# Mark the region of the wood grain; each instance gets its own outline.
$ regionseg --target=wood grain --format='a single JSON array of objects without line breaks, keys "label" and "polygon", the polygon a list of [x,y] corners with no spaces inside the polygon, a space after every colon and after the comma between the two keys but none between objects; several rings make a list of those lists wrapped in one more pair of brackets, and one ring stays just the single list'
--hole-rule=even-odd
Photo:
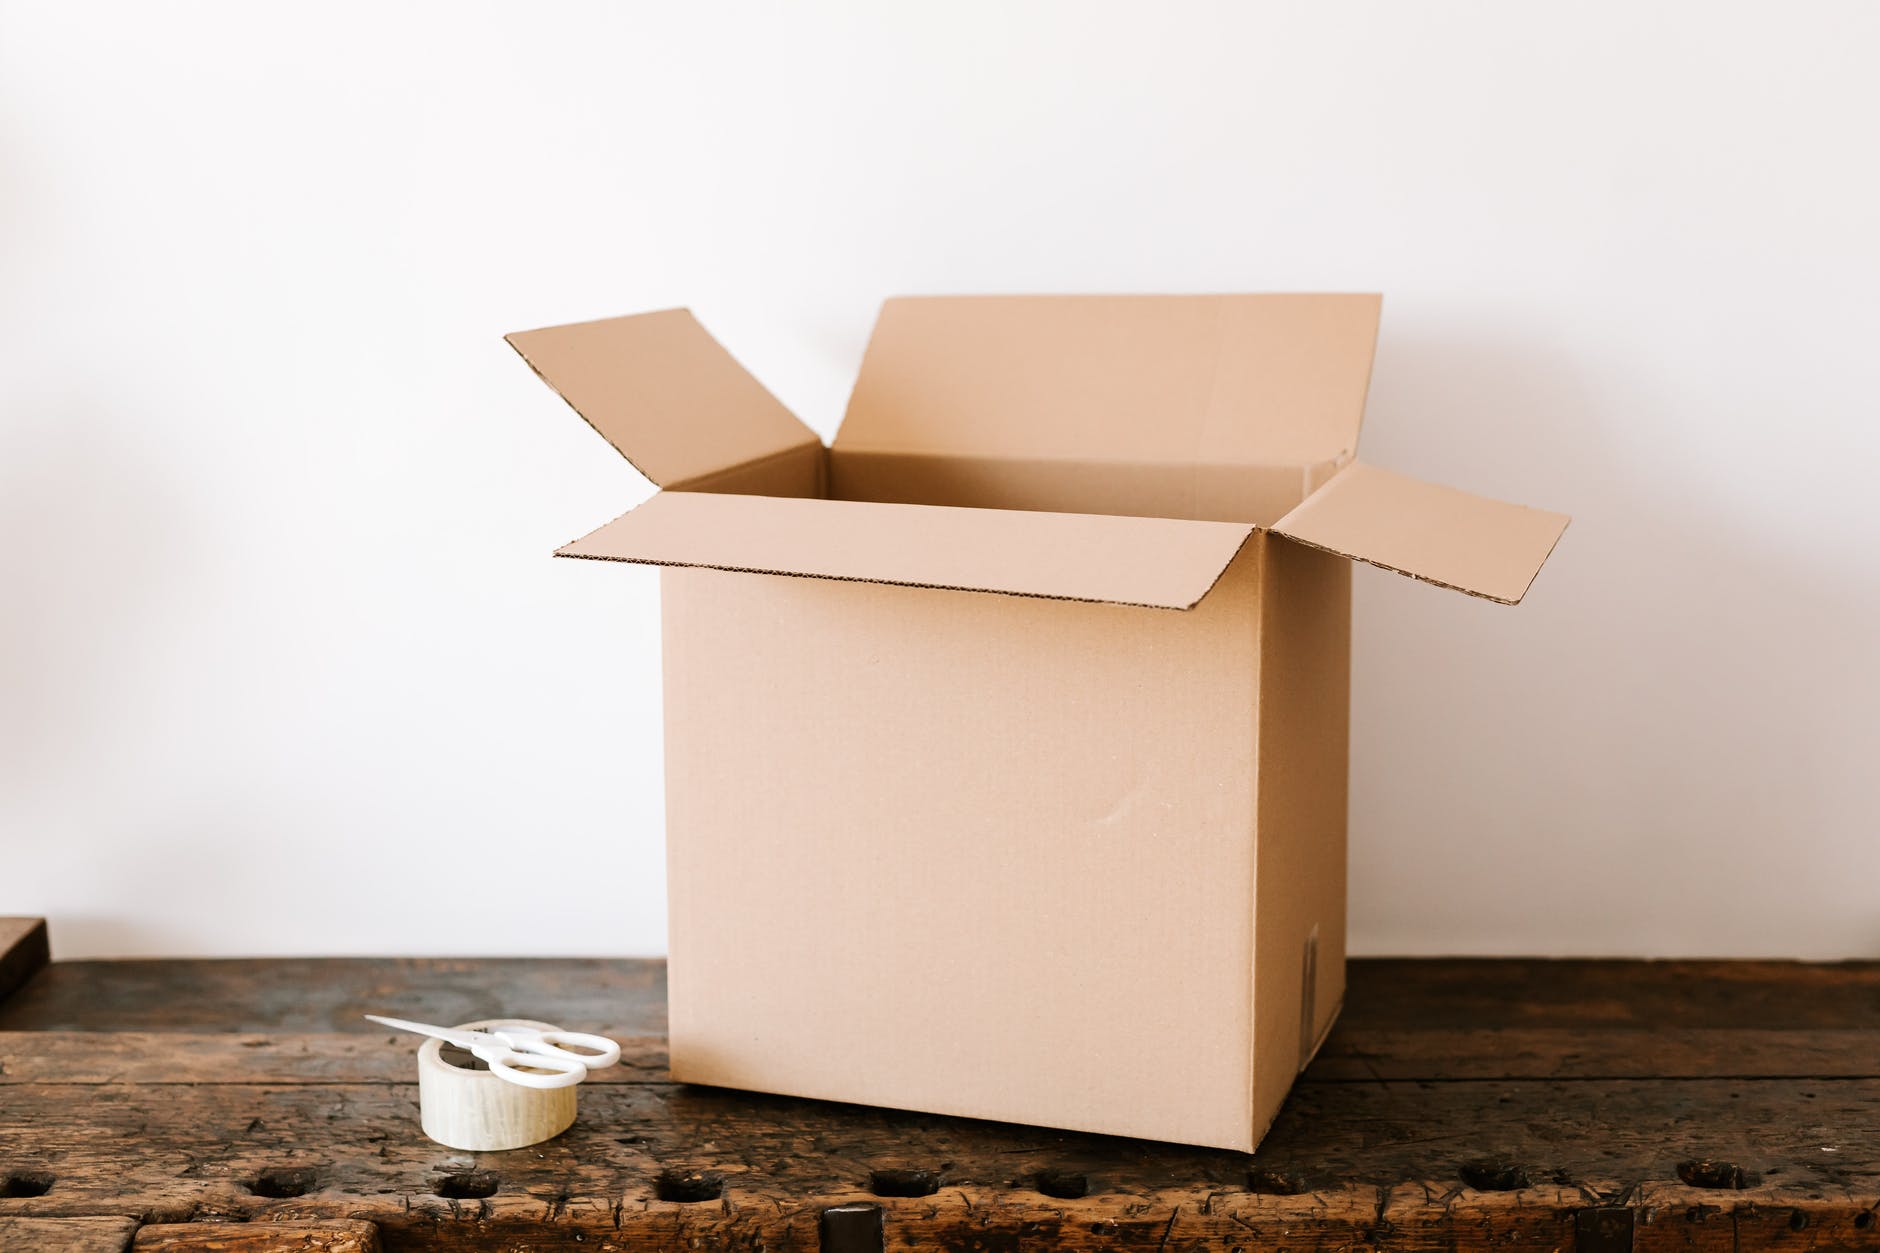
[{"label": "wood grain", "polygon": [[[1355,1026],[1336,1030],[1304,1077],[1310,1082],[1453,1081],[1473,1079],[1880,1078],[1880,1049],[1874,1031],[1695,1028],[1661,1032],[1545,1029],[1451,1031],[1371,1031]],[[411,1038],[402,1035],[124,1032],[0,1032],[0,1086],[50,1082],[78,1084],[142,1083],[151,1084],[246,1083],[280,1085],[411,1081],[415,1073]],[[594,1028],[622,1043],[622,1065],[591,1075],[590,1084],[667,1082],[665,1040],[601,1023]]]},{"label": "wood grain", "polygon": [[[568,1027],[607,1023],[634,1033],[665,1034],[664,962],[628,959],[315,959],[61,961],[42,971],[31,987],[0,1005],[0,1030],[222,1031],[283,1033],[379,1031],[362,1015],[394,1008],[430,1021],[458,1022],[504,1014],[560,1019]],[[1356,1024],[1368,1030],[1636,1029],[1723,1028],[1880,1030],[1880,962],[1593,961],[1536,959],[1370,959],[1351,961],[1343,1028]]]},{"label": "wood grain", "polygon": [[1880,1078],[1880,1033],[1872,1029],[1780,1029],[1745,1027],[1684,1027],[1653,1030],[1592,1027],[1573,1028],[1375,1029],[1356,1024],[1335,1030],[1308,1071],[1308,1079],[1325,1082],[1389,1079],[1438,1081],[1493,1078],[1574,1079],[1671,1078]]},{"label": "wood grain", "polygon": [[151,1224],[137,1230],[132,1247],[135,1253],[382,1253],[378,1229],[373,1223],[354,1220],[330,1219],[292,1222]]},{"label": "wood grain", "polygon": [[40,1218],[0,1216],[0,1249],[8,1253],[120,1253],[129,1248],[138,1225],[134,1219],[120,1217]]},{"label": "wood grain", "polygon": [[[28,1032],[0,1031],[0,1086],[45,1083],[89,1085],[241,1083],[278,1085],[348,1083],[416,1083],[415,1037],[380,1029],[380,1034],[334,1033],[274,1035],[253,1032],[235,1033],[90,1032],[76,1031]],[[622,1065],[592,1074],[588,1084],[667,1082],[665,1037],[634,1036],[603,1023],[594,1028],[622,1043]]]},{"label": "wood grain", "polygon": [[[1628,1203],[1648,1187],[1674,1207],[1783,1207],[1813,1214],[1818,1229],[1848,1226],[1880,1199],[1871,1130],[1880,1126],[1880,1081],[1687,1081],[1302,1084],[1256,1157],[670,1085],[619,1084],[586,1092],[577,1126],[553,1142],[507,1153],[455,1154],[419,1137],[411,1085],[100,1087],[78,1104],[61,1085],[30,1085],[9,1093],[0,1154],[56,1176],[55,1186],[29,1202],[35,1215],[130,1213],[152,1220],[356,1217],[380,1223],[396,1246],[477,1248],[470,1236],[581,1232],[653,1248],[674,1235],[765,1240],[781,1248],[826,1205],[863,1200],[887,1207],[890,1230],[945,1248],[963,1232],[1056,1231],[1072,1248],[1168,1224],[1213,1239],[1244,1223],[1303,1224],[1337,1241],[1356,1240],[1384,1216],[1395,1230],[1437,1233],[1466,1218],[1497,1230],[1516,1220],[1568,1224],[1579,1207]],[[1691,1161],[1727,1162],[1758,1181],[1743,1191],[1690,1186],[1678,1172]],[[673,1201],[661,1181],[697,1174],[723,1181],[697,1202]],[[876,1197],[880,1171],[900,1180],[932,1178],[928,1197]]]},{"label": "wood grain", "polygon": [[306,1032],[381,1033],[384,1029],[363,1019],[366,1013],[383,1013],[430,1022],[454,1023],[507,1015],[555,1020],[570,1029],[594,1030],[589,1024],[609,1024],[633,1034],[665,1035],[665,963],[658,961],[587,959],[226,959],[56,962],[0,1007],[0,1030],[223,1031],[287,1034]]},{"label": "wood grain", "polygon": [[[374,1223],[387,1249],[1104,1249],[1577,1250],[1581,1253],[1880,1249],[1880,981],[1873,966],[1693,963],[1357,962],[1345,1018],[1255,1156],[685,1086],[665,1080],[657,963],[536,963],[439,963],[437,989],[423,963],[150,963],[91,963],[115,999],[83,997],[84,972],[53,965],[16,999],[0,1045],[0,1174],[29,1181],[19,1195],[0,1197],[0,1217],[120,1217],[187,1227],[341,1219]],[[509,1153],[456,1153],[417,1132],[412,1041],[349,1018],[369,1007],[456,1020],[474,998],[530,1006],[545,1019],[627,1035],[629,1065],[584,1088],[576,1126],[553,1141]],[[211,996],[233,998],[232,1030],[218,1031]],[[306,1025],[276,1032],[255,1025],[268,1016]],[[1560,976],[1524,1001],[1518,987]],[[97,1030],[125,1018],[137,1031]]]}]

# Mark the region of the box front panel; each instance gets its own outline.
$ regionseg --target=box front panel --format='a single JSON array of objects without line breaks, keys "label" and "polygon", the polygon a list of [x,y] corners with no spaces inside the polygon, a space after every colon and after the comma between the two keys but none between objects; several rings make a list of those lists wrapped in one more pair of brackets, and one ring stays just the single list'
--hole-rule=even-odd
[{"label": "box front panel", "polygon": [[682,1080],[1119,1134],[1246,1148],[1249,1138],[1255,709],[1260,546],[1251,544],[1197,610],[1180,612],[694,570],[664,571],[673,1067]]}]

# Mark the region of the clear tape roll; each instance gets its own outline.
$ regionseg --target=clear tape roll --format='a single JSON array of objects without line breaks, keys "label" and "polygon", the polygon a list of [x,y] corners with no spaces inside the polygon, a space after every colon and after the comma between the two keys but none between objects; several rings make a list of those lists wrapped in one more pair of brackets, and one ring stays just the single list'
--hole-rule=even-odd
[{"label": "clear tape roll", "polygon": [[[454,1065],[443,1056],[443,1041],[427,1039],[417,1051],[421,1128],[429,1138],[447,1147],[469,1151],[493,1151],[525,1147],[550,1139],[570,1127],[575,1117],[578,1085],[549,1089],[528,1088],[503,1079],[491,1071]],[[458,1029],[469,1030],[522,1027],[552,1030],[551,1024],[527,1020],[501,1019],[461,1024]]]}]

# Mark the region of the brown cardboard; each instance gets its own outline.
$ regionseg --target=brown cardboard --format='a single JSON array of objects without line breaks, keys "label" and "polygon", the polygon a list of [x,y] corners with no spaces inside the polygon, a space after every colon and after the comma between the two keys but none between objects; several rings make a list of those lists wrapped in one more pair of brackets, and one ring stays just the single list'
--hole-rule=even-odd
[{"label": "brown cardboard", "polygon": [[1266,556],[1261,587],[1260,676],[1255,904],[1255,984],[1258,1008],[1252,1061],[1254,1143],[1276,1113],[1298,1070],[1303,1068],[1332,1025],[1345,994],[1346,776],[1349,707],[1351,566],[1335,556],[1260,535]]},{"label": "brown cardboard", "polygon": [[676,309],[509,334],[506,339],[539,375],[637,468],[657,485],[670,486],[802,448],[815,447],[821,442],[710,336],[688,310]]},{"label": "brown cardboard", "polygon": [[661,573],[666,648],[670,1030],[675,1079],[1119,1134],[1249,1147],[1253,843],[1259,557],[1247,550],[1197,608],[1184,612],[677,569]]},{"label": "brown cardboard", "polygon": [[1271,524],[1294,507],[1336,467],[1138,463],[1069,458],[1033,459],[861,452],[832,448],[828,457],[831,496],[844,499],[951,505],[995,509],[1152,516]]},{"label": "brown cardboard", "polygon": [[682,310],[525,333],[510,340],[569,402],[668,491],[561,550],[562,555],[663,565],[672,1070],[685,1081],[1251,1150],[1335,1018],[1344,990],[1345,832],[1351,558],[1493,600],[1519,601],[1567,519],[1415,481],[1354,462],[1379,308],[1376,296],[928,297],[885,304],[841,431],[826,450]]},{"label": "brown cardboard", "polygon": [[1354,462],[1278,522],[1272,529],[1290,539],[1442,586],[1507,604],[1518,604],[1570,521],[1566,515],[1491,500]]},{"label": "brown cardboard", "polygon": [[1209,465],[1303,465],[1350,455],[1356,446],[1375,343],[1380,300],[1376,295],[1290,295],[946,297],[904,298],[885,302],[835,446],[839,450]]},{"label": "brown cardboard", "polygon": [[1192,607],[1211,588],[1254,528],[1243,524],[756,496],[666,492],[559,551],[558,555],[672,566],[686,566],[1181,609]]}]

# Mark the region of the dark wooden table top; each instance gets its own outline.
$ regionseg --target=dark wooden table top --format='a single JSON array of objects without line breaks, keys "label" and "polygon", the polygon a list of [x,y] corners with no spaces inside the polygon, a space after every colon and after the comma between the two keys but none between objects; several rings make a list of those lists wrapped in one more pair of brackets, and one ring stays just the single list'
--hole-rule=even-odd
[{"label": "dark wooden table top", "polygon": [[[1256,1156],[676,1085],[665,1077],[663,964],[636,960],[275,960],[46,962],[42,930],[0,919],[0,1249],[812,1249],[1503,1250],[1880,1250],[1880,963],[1363,960],[1352,963],[1346,1013]],[[541,1018],[622,1038],[627,1062],[582,1087],[576,1127],[549,1143],[505,1153],[463,1154],[426,1141],[417,1127],[413,1042],[361,1021],[369,1010],[449,1023],[502,1014]]]}]

